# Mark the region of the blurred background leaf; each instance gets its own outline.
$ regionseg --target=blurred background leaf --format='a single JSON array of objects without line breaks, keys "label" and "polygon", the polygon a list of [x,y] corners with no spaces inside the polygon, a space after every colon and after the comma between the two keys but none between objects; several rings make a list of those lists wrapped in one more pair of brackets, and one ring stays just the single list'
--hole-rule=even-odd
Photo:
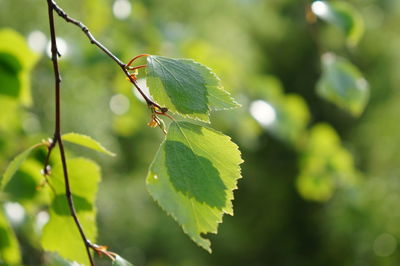
[{"label": "blurred background leaf", "polygon": [[0,265],[16,265],[21,263],[20,251],[17,239],[10,225],[9,224],[2,208],[1,207],[0,214]]},{"label": "blurred background leaf", "polygon": [[338,106],[348,111],[355,116],[359,116],[363,111],[369,99],[369,87],[367,82],[358,69],[347,60],[336,56],[332,54],[328,53],[322,56],[322,74],[320,79],[317,84],[317,91],[319,95],[329,101],[331,101]]},{"label": "blurred background leaf", "polygon": [[364,32],[364,22],[362,17],[359,13],[356,8],[349,3],[344,1],[314,1],[311,6],[312,11],[320,18],[330,23],[338,28],[346,35],[349,45],[355,46],[360,40]]}]

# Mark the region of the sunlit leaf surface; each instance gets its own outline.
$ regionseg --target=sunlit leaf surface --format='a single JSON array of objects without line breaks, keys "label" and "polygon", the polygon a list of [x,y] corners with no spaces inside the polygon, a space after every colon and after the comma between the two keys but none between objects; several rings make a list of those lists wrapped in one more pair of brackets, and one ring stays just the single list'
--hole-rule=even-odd
[{"label": "sunlit leaf surface", "polygon": [[4,188],[5,186],[11,179],[15,173],[26,159],[34,148],[36,147],[32,146],[26,150],[15,157],[8,166],[4,174],[0,180],[0,190]]},{"label": "sunlit leaf surface", "polygon": [[147,59],[147,84],[150,89],[151,94],[157,102],[163,106],[168,107],[170,111],[180,114],[184,116],[209,122],[209,112],[212,110],[222,110],[235,108],[239,106],[222,87],[218,78],[209,68],[192,60],[182,59],[175,59],[159,56],[149,56]]},{"label": "sunlit leaf surface", "polygon": [[301,155],[300,166],[300,174],[297,180],[297,187],[299,192],[305,199],[317,201],[325,201],[331,198],[337,187],[354,185],[357,181],[359,174],[354,165],[354,161],[352,155],[341,144],[340,138],[331,126],[327,124],[318,124],[311,129],[307,143],[305,148]]},{"label": "sunlit leaf surface", "polygon": [[32,68],[38,59],[38,55],[32,52],[29,48],[23,36],[11,29],[2,29],[0,32],[0,85],[1,83],[0,95],[3,94],[13,97],[18,97],[24,105],[30,105],[31,101],[30,82],[29,73]]},{"label": "sunlit leaf surface", "polygon": [[147,184],[149,192],[165,211],[169,214],[181,225],[183,229],[196,243],[210,252],[210,241],[202,236],[202,234],[217,233],[218,224],[222,222],[222,217],[224,213],[233,215],[232,203],[233,191],[236,187],[237,179],[241,177],[239,165],[242,161],[238,147],[226,136],[209,128],[186,122],[173,122],[170,126],[166,139],[162,144],[150,168],[147,180]]},{"label": "sunlit leaf surface", "polygon": [[[42,239],[41,240],[43,248],[48,251],[56,252],[65,259],[89,265],[86,249],[81,237],[69,210],[65,194],[65,189],[62,165],[59,164],[55,166],[49,179],[53,191],[51,191],[53,197],[50,209],[50,219],[43,229]],[[96,222],[96,209],[94,205],[98,184],[100,181],[100,170],[98,166],[90,160],[81,158],[75,158],[68,161],[69,176],[71,189],[76,211],[79,219],[87,237],[91,242],[95,242],[97,233]]]},{"label": "sunlit leaf surface", "polygon": [[107,154],[111,156],[115,156],[116,155],[108,150],[97,141],[88,136],[82,134],[74,133],[68,133],[63,135],[62,134],[62,139],[71,143],[72,143],[98,151]]}]

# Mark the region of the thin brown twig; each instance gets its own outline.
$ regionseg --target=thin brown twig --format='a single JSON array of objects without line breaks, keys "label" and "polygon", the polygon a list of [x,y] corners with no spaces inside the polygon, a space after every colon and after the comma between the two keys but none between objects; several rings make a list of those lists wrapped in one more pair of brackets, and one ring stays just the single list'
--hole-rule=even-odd
[{"label": "thin brown twig", "polygon": [[147,65],[141,65],[134,67],[129,66],[128,68],[128,66],[126,67],[130,70],[136,70],[147,67]]},{"label": "thin brown twig", "polygon": [[[55,26],[54,21],[54,17],[53,13],[54,9],[53,1],[47,0],[51,42],[51,58],[53,63],[53,67],[55,79],[55,127],[54,138],[52,144],[50,144],[48,157],[50,156],[50,152],[57,143],[59,147],[63,171],[65,186],[65,191],[67,200],[71,215],[73,218],[78,229],[85,246],[90,263],[90,265],[95,266],[92,255],[90,251],[91,243],[87,238],[84,232],[76,213],[69,182],[68,170],[64,148],[63,143],[61,137],[61,91],[60,89],[61,79],[58,62],[58,52],[56,40]],[[47,167],[48,158],[46,159],[45,170]]]},{"label": "thin brown twig", "polygon": [[61,125],[60,90],[61,78],[59,73],[58,60],[57,56],[60,55],[57,49],[55,29],[53,11],[54,11],[67,22],[78,26],[85,34],[92,44],[96,45],[101,50],[120,66],[120,67],[129,80],[135,87],[144,99],[149,107],[150,108],[156,108],[159,110],[157,114],[168,116],[169,118],[174,119],[167,114],[168,109],[159,105],[148,97],[139,86],[129,70],[135,70],[146,67],[144,64],[136,67],[130,67],[133,61],[144,56],[150,56],[147,54],[142,54],[135,57],[127,64],[125,64],[101,43],[96,40],[88,28],[81,22],[68,16],[68,14],[59,7],[54,0],[47,0],[48,5],[51,40],[51,45],[52,59],[55,78],[56,104],[56,122],[54,136],[48,147],[48,152],[45,161],[43,173],[48,174],[48,165],[50,156],[53,149],[57,144],[59,147],[63,170],[65,184],[66,196],[71,214],[77,226],[81,236],[84,242],[90,263],[93,266],[94,264],[93,258],[90,252],[90,247],[97,252],[99,252],[99,246],[93,244],[87,239],[77,216],[69,183],[68,170],[64,148],[61,136]]},{"label": "thin brown twig", "polygon": [[150,54],[141,54],[139,55],[138,55],[131,59],[126,66],[128,67],[131,66],[132,63],[139,58],[144,57],[150,56]]},{"label": "thin brown twig", "polygon": [[[128,64],[125,64],[115,55],[102,44],[98,41],[97,41],[88,28],[88,27],[81,22],[75,19],[70,17],[65,11],[60,8],[54,0],[48,0],[52,7],[57,13],[61,17],[67,22],[71,23],[79,27],[85,34],[88,38],[92,44],[96,45],[99,48],[120,66],[122,70],[144,99],[149,107],[154,106],[160,109],[162,108],[156,103],[148,97],[138,85],[135,80],[131,76],[131,75],[127,69]],[[142,54],[137,56],[129,62],[131,63],[138,58],[144,56],[150,56],[147,54]]]}]

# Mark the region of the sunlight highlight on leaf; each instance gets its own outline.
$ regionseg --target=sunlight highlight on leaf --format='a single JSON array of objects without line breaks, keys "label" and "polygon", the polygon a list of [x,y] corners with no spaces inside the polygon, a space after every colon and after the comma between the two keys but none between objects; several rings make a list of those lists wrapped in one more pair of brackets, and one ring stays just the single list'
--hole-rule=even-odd
[{"label": "sunlight highlight on leaf", "polygon": [[[56,252],[61,256],[66,259],[89,265],[86,249],[75,223],[70,213],[65,194],[65,187],[62,166],[60,163],[55,166],[49,179],[52,186],[57,194],[53,194],[51,190],[52,201],[50,209],[50,218],[48,223],[44,226],[41,241],[43,248],[48,251]],[[95,243],[97,234],[95,200],[100,180],[100,169],[98,165],[88,159],[80,158],[75,158],[67,161],[69,169],[69,176],[71,189],[77,215],[88,239]]]},{"label": "sunlight highlight on leaf", "polygon": [[74,133],[68,133],[63,135],[62,134],[62,139],[65,141],[79,145],[87,148],[101,152],[111,156],[115,156],[116,154],[109,151],[98,142],[90,137],[82,134]]},{"label": "sunlight highlight on leaf", "polygon": [[164,106],[168,107],[171,112],[177,113],[183,116],[204,121],[209,123],[209,113],[213,110],[225,110],[235,108],[239,106],[223,88],[218,77],[207,67],[192,60],[184,59],[175,59],[159,56],[152,55],[147,58],[147,66],[146,70],[147,76],[147,84],[155,101]]},{"label": "sunlight highlight on leaf", "polygon": [[162,144],[150,168],[147,178],[147,186],[150,193],[163,209],[175,219],[182,227],[185,233],[189,235],[193,241],[211,253],[210,241],[202,236],[202,234],[217,233],[218,224],[222,222],[223,213],[233,215],[232,201],[233,197],[233,191],[236,187],[237,180],[241,177],[239,164],[243,162],[237,146],[226,136],[212,129],[187,122],[172,122],[166,138]]},{"label": "sunlight highlight on leaf", "polygon": [[0,190],[4,189],[5,185],[9,184],[8,183],[19,168],[29,155],[31,152],[36,146],[32,146],[14,158],[12,162],[8,165],[7,169],[6,169],[4,174],[0,180]]}]

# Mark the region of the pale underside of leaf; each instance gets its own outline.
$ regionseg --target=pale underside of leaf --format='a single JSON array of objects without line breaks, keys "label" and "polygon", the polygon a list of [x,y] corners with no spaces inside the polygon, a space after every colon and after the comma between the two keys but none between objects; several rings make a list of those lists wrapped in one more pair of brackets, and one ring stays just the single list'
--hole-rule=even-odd
[{"label": "pale underside of leaf", "polygon": [[231,141],[229,137],[209,128],[186,122],[173,122],[170,126],[166,140],[162,143],[150,168],[147,178],[147,186],[150,193],[163,209],[175,219],[182,227],[184,231],[192,240],[211,253],[210,241],[202,236],[202,234],[217,233],[218,224],[222,222],[223,213],[233,215],[232,201],[233,197],[233,190],[237,188],[237,179],[241,178],[239,165],[242,161],[238,147]]},{"label": "pale underside of leaf", "polygon": [[156,101],[163,106],[167,107],[171,112],[179,114],[185,117],[196,119],[207,122],[209,122],[209,113],[213,110],[223,110],[235,108],[239,106],[221,86],[219,78],[207,67],[192,60],[182,59],[175,59],[158,56],[149,56],[147,67],[147,84],[154,99]]},{"label": "pale underside of leaf", "polygon": [[68,133],[63,135],[62,134],[62,139],[65,141],[79,145],[87,148],[101,152],[111,156],[115,156],[115,153],[113,153],[108,150],[97,141],[86,135],[75,133]]}]

